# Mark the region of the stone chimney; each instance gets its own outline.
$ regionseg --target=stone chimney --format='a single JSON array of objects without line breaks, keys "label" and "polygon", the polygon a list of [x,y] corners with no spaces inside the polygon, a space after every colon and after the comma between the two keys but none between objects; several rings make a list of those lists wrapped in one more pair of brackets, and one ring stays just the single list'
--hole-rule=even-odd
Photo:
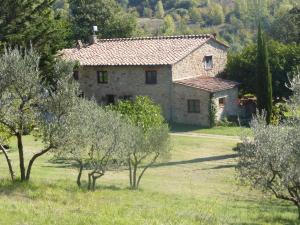
[{"label": "stone chimney", "polygon": [[94,34],[90,36],[90,44],[94,44],[97,43],[97,39],[98,41],[97,36],[97,35]]}]

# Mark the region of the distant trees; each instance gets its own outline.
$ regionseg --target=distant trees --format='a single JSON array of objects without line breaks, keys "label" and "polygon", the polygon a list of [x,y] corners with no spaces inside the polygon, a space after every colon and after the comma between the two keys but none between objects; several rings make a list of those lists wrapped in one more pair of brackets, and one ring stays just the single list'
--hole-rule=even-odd
[{"label": "distant trees", "polygon": [[92,33],[92,26],[98,26],[98,35],[103,38],[120,37],[130,37],[135,33],[137,24],[134,16],[130,14],[125,12],[115,1],[111,0],[70,0],[71,21],[74,39],[80,39],[88,43],[89,38]]},{"label": "distant trees", "polygon": [[252,187],[261,189],[272,194],[277,198],[292,202],[298,209],[299,220],[300,218],[300,147],[300,117],[299,113],[300,99],[300,77],[299,73],[292,78],[291,77],[292,85],[289,87],[294,91],[294,95],[291,98],[289,105],[293,110],[292,116],[289,119],[277,126],[271,125],[267,125],[263,116],[258,117],[252,121],[251,126],[253,137],[249,138],[243,138],[243,143],[238,149],[239,156],[237,168],[241,181],[251,184]]},{"label": "distant trees", "polygon": [[[55,88],[47,86],[40,76],[39,63],[39,55],[32,50],[28,51],[23,51],[16,49],[7,49],[4,54],[0,58],[0,126],[4,128],[9,135],[16,137],[17,141],[19,161],[20,175],[22,181],[29,180],[31,173],[31,169],[36,159],[41,156],[60,145],[64,143],[64,135],[67,130],[65,121],[68,116],[77,94],[78,87],[70,79],[70,74],[74,68],[72,63],[59,62],[54,65],[54,73],[59,74]],[[25,134],[33,130],[34,128],[39,130],[39,136],[44,144],[44,148],[33,154],[29,161],[27,170],[25,164],[23,138]]]},{"label": "distant trees", "polygon": [[284,43],[295,43],[300,44],[300,7],[294,7],[294,8],[277,18],[275,20],[272,24],[269,33],[273,38]]},{"label": "distant trees", "polygon": [[158,0],[156,6],[156,13],[155,13],[157,18],[163,18],[165,13],[164,10],[164,8],[161,0]]},{"label": "distant trees", "polygon": [[[300,63],[300,46],[293,44],[285,44],[272,40],[268,40],[268,46],[269,60],[270,70],[272,74],[272,81],[273,97],[275,101],[279,101],[290,96],[292,92],[285,85],[288,81],[287,73],[294,71]],[[255,93],[256,91],[256,62],[257,46],[252,44],[247,46],[240,52],[236,53],[232,53],[228,55],[228,60],[225,71],[222,75],[224,78],[229,79],[235,80],[241,83],[240,90],[243,94],[246,93]]]},{"label": "distant trees", "polygon": [[256,91],[257,103],[257,107],[260,113],[264,110],[266,111],[266,118],[267,124],[269,124],[271,120],[272,110],[272,76],[270,72],[267,44],[265,38],[264,34],[262,32],[260,24],[259,23],[258,30],[257,48],[256,67]]},{"label": "distant trees", "polygon": [[129,175],[130,187],[133,189],[138,189],[142,178],[147,169],[155,163],[160,158],[168,157],[170,150],[168,128],[168,126],[161,114],[160,107],[154,103],[147,97],[138,96],[134,101],[122,101],[112,108],[121,113],[124,118],[128,119],[131,126],[128,130],[128,134],[131,138],[127,138],[127,145],[126,160],[129,171]]},{"label": "distant trees", "polygon": [[174,34],[176,30],[176,26],[174,22],[173,17],[169,15],[168,15],[164,18],[164,22],[161,28],[161,33],[164,35],[172,35]]}]

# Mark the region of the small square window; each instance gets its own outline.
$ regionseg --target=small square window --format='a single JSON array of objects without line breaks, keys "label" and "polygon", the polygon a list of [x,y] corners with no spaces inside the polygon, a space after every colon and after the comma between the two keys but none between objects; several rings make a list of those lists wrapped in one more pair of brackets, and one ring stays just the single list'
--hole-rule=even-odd
[{"label": "small square window", "polygon": [[225,97],[220,98],[218,99],[219,107],[224,107],[225,103]]},{"label": "small square window", "polygon": [[188,113],[200,113],[200,100],[191,99],[189,100],[188,101]]},{"label": "small square window", "polygon": [[74,71],[73,74],[73,79],[75,80],[79,80],[79,71]]},{"label": "small square window", "polygon": [[212,56],[205,56],[204,59],[204,66],[206,70],[212,69],[213,67],[213,60]]},{"label": "small square window", "polygon": [[108,83],[108,75],[107,71],[97,71],[97,79],[98,83]]},{"label": "small square window", "polygon": [[146,71],[146,84],[156,84],[157,82],[157,71]]}]

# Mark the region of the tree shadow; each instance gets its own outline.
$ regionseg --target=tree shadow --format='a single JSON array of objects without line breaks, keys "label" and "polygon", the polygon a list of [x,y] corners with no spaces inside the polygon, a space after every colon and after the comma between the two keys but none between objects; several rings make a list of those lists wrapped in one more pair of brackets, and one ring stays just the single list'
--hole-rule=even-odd
[{"label": "tree shadow", "polygon": [[209,168],[205,169],[202,170],[209,170],[222,169],[231,168],[235,168],[236,166],[236,164],[230,164],[226,165],[221,165]]},{"label": "tree shadow", "polygon": [[181,124],[175,123],[170,123],[169,126],[170,126],[170,130],[172,133],[183,132],[190,132],[201,129],[207,128],[209,127],[206,127],[194,125]]},{"label": "tree shadow", "polygon": [[228,159],[235,158],[239,155],[235,154],[226,154],[228,155],[213,156],[209,157],[197,158],[189,160],[175,161],[168,162],[162,163],[158,163],[151,166],[153,168],[157,167],[170,166],[187,164],[198,163],[211,161],[215,161]]}]

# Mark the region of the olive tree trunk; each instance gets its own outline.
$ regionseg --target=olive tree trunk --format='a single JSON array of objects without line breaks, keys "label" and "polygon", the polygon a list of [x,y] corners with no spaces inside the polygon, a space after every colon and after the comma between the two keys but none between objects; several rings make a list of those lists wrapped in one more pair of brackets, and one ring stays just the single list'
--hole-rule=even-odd
[{"label": "olive tree trunk", "polygon": [[6,159],[8,166],[9,171],[11,178],[12,181],[14,181],[14,173],[11,162],[10,158],[9,158],[7,153],[5,149],[2,145],[0,145],[0,149],[1,149]]}]

